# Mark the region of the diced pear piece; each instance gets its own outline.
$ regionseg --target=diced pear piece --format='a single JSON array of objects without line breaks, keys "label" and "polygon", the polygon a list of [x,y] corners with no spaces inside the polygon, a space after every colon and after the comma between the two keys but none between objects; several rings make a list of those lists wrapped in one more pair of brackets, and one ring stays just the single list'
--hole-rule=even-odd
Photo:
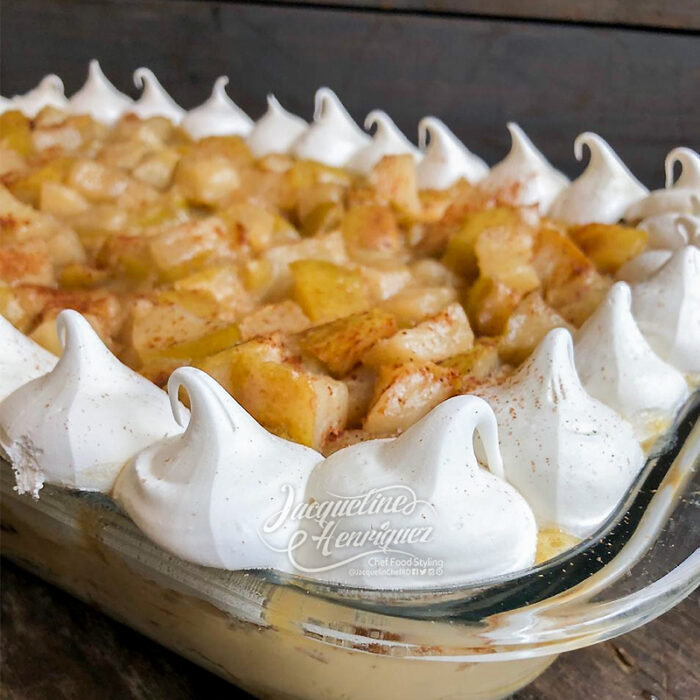
[{"label": "diced pear piece", "polygon": [[460,227],[449,238],[442,262],[450,269],[468,280],[476,279],[479,269],[475,246],[480,234],[490,229],[517,228],[521,222],[520,216],[516,210],[503,207],[478,211],[466,215]]},{"label": "diced pear piece", "polygon": [[47,242],[42,239],[34,238],[0,247],[0,279],[6,283],[15,284],[35,284],[47,286],[55,285],[54,271]]},{"label": "diced pear piece", "polygon": [[159,189],[164,189],[171,183],[176,166],[180,158],[180,154],[175,149],[167,148],[163,148],[146,154],[134,168],[132,172],[134,177],[139,180]]},{"label": "diced pear piece", "polygon": [[326,324],[309,329],[300,336],[301,347],[322,362],[333,376],[342,377],[358,364],[366,352],[379,341],[393,336],[398,328],[395,318],[391,314],[376,308],[371,310],[351,315]]},{"label": "diced pear piece", "polygon": [[0,278],[0,314],[3,316],[19,330],[23,332],[26,332],[34,315],[23,306],[14,288]]},{"label": "diced pear piece", "polygon": [[269,335],[276,332],[289,333],[297,333],[305,330],[311,326],[311,322],[297,303],[291,300],[284,301],[262,306],[240,320],[239,325],[243,341],[259,336]]},{"label": "diced pear piece", "polygon": [[410,327],[423,320],[438,313],[449,305],[457,300],[458,296],[457,291],[451,286],[437,286],[435,287],[408,287],[392,296],[382,303],[381,307],[396,318],[400,327]]},{"label": "diced pear piece", "polygon": [[29,155],[32,150],[31,127],[30,120],[19,111],[15,110],[9,110],[0,114],[0,144],[4,147],[15,151],[24,156]]},{"label": "diced pear piece", "polygon": [[74,162],[70,157],[55,157],[45,164],[33,169],[27,175],[11,183],[12,194],[22,201],[35,207],[41,202],[41,191],[46,184],[60,184],[64,182]]},{"label": "diced pear piece", "polygon": [[233,257],[233,249],[223,221],[217,217],[212,216],[200,220],[164,226],[161,232],[150,237],[148,245],[151,257],[157,267],[162,279],[170,281],[178,279],[211,262]]},{"label": "diced pear piece", "polygon": [[47,238],[55,232],[57,227],[55,219],[42,213],[21,201],[5,187],[0,184],[0,232],[2,236],[0,241],[5,242],[11,240],[20,241],[35,237],[40,238]]},{"label": "diced pear piece", "polygon": [[342,379],[348,390],[348,407],[347,426],[351,428],[356,428],[361,426],[365,417],[374,398],[375,386],[377,375],[373,369],[363,366],[356,367]]},{"label": "diced pear piece", "polygon": [[529,356],[540,341],[550,330],[556,327],[564,327],[572,330],[571,326],[553,309],[547,305],[538,291],[534,291],[522,299],[508,319],[503,333],[499,341],[499,354],[503,360],[514,365],[518,365]]},{"label": "diced pear piece", "polygon": [[131,338],[134,349],[144,363],[162,355],[163,350],[172,346],[201,338],[225,325],[226,320],[219,318],[219,306],[203,293],[180,291],[171,291],[159,294],[151,299],[140,299],[135,302],[132,309],[132,333]]},{"label": "diced pear piece", "polygon": [[290,265],[293,278],[293,297],[310,319],[316,323],[326,322],[364,310],[369,306],[368,296],[362,276],[359,272],[322,260],[298,260]]},{"label": "diced pear piece", "polygon": [[185,196],[192,204],[199,205],[212,206],[234,193],[240,185],[240,175],[238,166],[223,155],[215,155],[187,154],[180,159],[175,171],[175,182]]},{"label": "diced pear piece", "polygon": [[280,216],[255,205],[247,203],[236,203],[221,211],[216,215],[225,223],[238,247],[249,248],[254,254],[258,254],[269,248],[280,245],[292,243],[300,240],[300,235],[292,225]]},{"label": "diced pear piece", "polygon": [[484,277],[494,279],[520,294],[525,294],[540,286],[539,278],[532,264],[533,256],[533,230],[520,223],[513,225],[496,226],[490,227],[481,232],[475,241],[474,248],[480,273]]},{"label": "diced pear piece", "polygon": [[412,328],[400,330],[391,337],[377,342],[363,357],[363,361],[366,365],[377,367],[381,365],[400,364],[412,361],[427,361],[438,362],[458,353],[466,352],[473,344],[474,336],[465,312],[460,304],[452,303],[443,310]]},{"label": "diced pear piece", "polygon": [[523,296],[510,287],[496,279],[480,276],[467,292],[466,299],[466,308],[470,322],[479,335],[495,336],[501,333],[509,317]]},{"label": "diced pear piece", "polygon": [[390,204],[400,213],[409,218],[416,218],[420,216],[422,205],[418,192],[414,157],[408,154],[386,156],[377,163],[369,174],[368,179],[379,197]]},{"label": "diced pear piece", "polygon": [[86,210],[89,205],[85,197],[76,190],[68,186],[53,182],[45,182],[41,185],[39,201],[39,209],[44,212],[60,216],[69,216]]},{"label": "diced pear piece", "polygon": [[138,236],[125,236],[115,235],[106,238],[96,255],[96,261],[99,266],[117,273],[118,278],[125,279],[133,283],[139,283],[151,277],[155,277],[158,271],[150,253],[148,238]]},{"label": "diced pear piece", "polygon": [[341,228],[344,238],[347,251],[351,258],[359,262],[370,264],[390,260],[395,260],[401,254],[403,246],[403,237],[397,223],[395,215],[389,207],[377,205],[365,205],[350,208],[343,219]]},{"label": "diced pear piece", "polygon": [[472,348],[465,352],[448,358],[440,363],[441,366],[456,370],[460,376],[459,384],[461,393],[470,392],[477,386],[493,377],[501,367],[497,341],[488,338],[477,340]]},{"label": "diced pear piece", "polygon": [[160,357],[187,360],[195,360],[216,354],[239,343],[241,339],[241,334],[237,324],[230,324],[194,339],[177,343],[160,349],[156,354]]},{"label": "diced pear piece", "polygon": [[592,259],[600,272],[614,274],[622,265],[645,250],[648,238],[648,234],[644,229],[612,224],[594,223],[571,229],[570,233],[571,237],[588,257]]},{"label": "diced pear piece", "polygon": [[26,174],[28,167],[26,159],[18,152],[0,145],[0,178],[13,180]]},{"label": "diced pear piece", "polygon": [[233,316],[238,317],[251,312],[254,306],[254,301],[247,292],[242,281],[239,269],[235,264],[223,264],[209,267],[176,280],[173,284],[174,289],[180,291],[200,292],[205,294],[224,308]]},{"label": "diced pear piece", "polygon": [[592,261],[563,233],[550,225],[546,225],[539,230],[535,251],[534,265],[542,282],[545,301],[570,323],[579,326],[597,307],[604,297],[610,285],[610,280],[599,273]]},{"label": "diced pear piece", "polygon": [[348,389],[343,383],[326,376],[313,374],[286,360],[283,349],[268,339],[254,339],[208,359],[201,363],[200,367],[217,379],[256,420],[277,435],[317,449],[322,445],[329,433],[343,428],[347,419],[348,405]]},{"label": "diced pear piece", "polygon": [[97,202],[111,201],[125,193],[130,186],[138,187],[122,169],[109,167],[95,160],[82,159],[75,162],[71,167],[68,175],[66,184],[79,192],[90,201]]},{"label": "diced pear piece", "polygon": [[301,229],[305,237],[309,237],[332,231],[338,229],[341,225],[345,212],[342,202],[332,201],[325,201],[318,204],[305,215],[301,220]]},{"label": "diced pear piece", "polygon": [[388,263],[376,266],[358,265],[357,269],[363,277],[369,295],[373,302],[377,303],[394,296],[412,282],[412,276],[409,267],[403,264]]},{"label": "diced pear piece", "polygon": [[381,368],[377,384],[376,397],[364,421],[363,428],[373,434],[385,435],[401,432],[409,427],[425,415],[438,404],[453,395],[459,375],[454,369],[440,366],[431,362],[411,362],[398,366],[385,366]]},{"label": "diced pear piece", "polygon": [[60,285],[62,288],[71,290],[86,289],[97,286],[105,282],[109,279],[110,275],[109,271],[96,268],[84,263],[71,263],[66,265],[61,269],[59,277]]},{"label": "diced pear piece", "polygon": [[314,238],[304,239],[298,242],[272,247],[265,251],[260,258],[248,261],[245,267],[247,288],[268,299],[277,299],[289,293],[291,289],[293,281],[290,265],[298,260],[320,260],[342,265],[348,262],[342,234],[338,231]]}]

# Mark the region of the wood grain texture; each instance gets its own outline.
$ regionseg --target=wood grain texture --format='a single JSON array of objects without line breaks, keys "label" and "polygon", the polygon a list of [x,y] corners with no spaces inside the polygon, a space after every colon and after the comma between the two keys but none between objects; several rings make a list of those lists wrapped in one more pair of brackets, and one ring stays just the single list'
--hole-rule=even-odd
[{"label": "wood grain texture", "polygon": [[[230,685],[13,565],[3,561],[0,583],[2,590],[2,639],[0,646],[3,682],[1,696],[6,700],[82,700],[86,698],[148,700],[186,700],[205,697],[209,700],[231,697],[235,692]],[[658,620],[617,640],[563,655],[535,682],[515,695],[512,700],[632,700],[693,700],[700,697],[700,670],[697,663],[700,653],[700,597],[697,593]]]},{"label": "wood grain texture", "polygon": [[582,22],[658,28],[669,28],[687,31],[700,29],[700,4],[695,0],[637,0],[633,2],[629,0],[490,0],[486,2],[482,0],[293,0],[252,0],[260,3],[324,5],[364,9],[369,8],[385,11],[406,11],[428,13],[447,13],[465,16],[500,17],[572,22]]},{"label": "wood grain texture", "polygon": [[229,74],[233,98],[255,118],[263,111],[265,93],[274,92],[286,107],[309,118],[315,89],[324,84],[335,89],[358,120],[374,107],[384,108],[410,136],[415,136],[416,122],[428,112],[443,118],[468,146],[493,164],[506,153],[509,143],[505,122],[518,121],[556,166],[573,176],[581,170],[573,157],[573,138],[583,130],[597,131],[614,146],[633,171],[649,186],[663,185],[663,157],[678,144],[700,147],[700,120],[697,109],[700,80],[700,41],[688,34],[550,24],[312,8],[166,0],[115,3],[104,0],[27,0],[3,4],[1,81],[3,95],[30,89],[48,71],[62,76],[70,93],[83,82],[89,58],[98,56],[106,72],[119,88],[135,94],[130,74],[139,65],[151,66],[179,102],[188,108],[204,100],[216,75]]}]

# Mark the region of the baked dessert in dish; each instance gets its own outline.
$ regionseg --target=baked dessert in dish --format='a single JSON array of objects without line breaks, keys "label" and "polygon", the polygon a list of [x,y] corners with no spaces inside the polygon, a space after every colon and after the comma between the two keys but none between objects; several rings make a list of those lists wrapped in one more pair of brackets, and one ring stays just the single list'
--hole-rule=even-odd
[{"label": "baked dessert in dish", "polygon": [[18,491],[39,496],[44,483],[110,494],[152,541],[189,562],[224,569],[272,569],[329,583],[380,589],[459,586],[525,570],[607,527],[643,467],[650,447],[664,435],[700,379],[700,156],[688,148],[673,149],[666,160],[667,188],[649,193],[599,135],[584,132],[575,140],[575,156],[590,151],[590,163],[574,182],[552,167],[518,126],[510,123],[511,151],[491,169],[434,116],[420,120],[417,148],[382,111],[371,112],[362,131],[329,88],[319,89],[310,125],[269,97],[266,113],[255,123],[226,96],[226,78],[218,78],[208,101],[186,113],[146,68],[134,73],[143,95],[135,102],[115,89],[93,61],[85,87],[66,100],[60,79],[50,75],[29,93],[3,101],[0,119],[0,303],[3,352],[0,362],[0,443],[15,471]]}]

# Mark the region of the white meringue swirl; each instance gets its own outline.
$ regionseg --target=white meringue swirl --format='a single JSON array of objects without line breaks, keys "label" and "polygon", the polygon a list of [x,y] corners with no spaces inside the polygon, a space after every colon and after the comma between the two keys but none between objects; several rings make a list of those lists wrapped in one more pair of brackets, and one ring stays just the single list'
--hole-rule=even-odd
[{"label": "white meringue swirl", "polygon": [[668,261],[647,280],[632,286],[632,307],[635,318],[642,332],[653,349],[664,360],[686,374],[695,375],[700,373],[700,250],[693,246],[687,246],[674,252]]},{"label": "white meringue swirl", "polygon": [[175,125],[179,124],[185,116],[185,110],[178,105],[162,86],[153,72],[147,68],[141,67],[135,70],[133,77],[135,87],[143,89],[142,95],[128,111],[134,113],[142,119],[147,119],[153,117],[164,117],[170,120]]},{"label": "white meringue swirl", "polygon": [[571,225],[583,225],[591,223],[613,224],[620,220],[629,206],[648,195],[648,189],[638,181],[604,139],[592,132],[585,132],[578,135],[573,146],[576,159],[581,161],[583,157],[583,145],[587,146],[590,152],[590,160],[584,172],[566,189],[557,197],[548,211],[548,215]]},{"label": "white meringue swirl", "polygon": [[638,439],[644,442],[666,429],[678,407],[688,397],[688,387],[682,374],[655,354],[638,328],[631,311],[631,290],[625,282],[618,282],[610,289],[606,298],[594,313],[577,332],[575,340],[575,362],[580,379],[587,392],[616,411],[633,425]]},{"label": "white meringue swirl", "polygon": [[[369,440],[340,450],[316,466],[308,482],[305,502],[322,504],[359,496],[403,494],[416,507],[393,517],[381,512],[352,513],[342,519],[342,530],[354,533],[380,533],[387,530],[386,522],[406,534],[417,526],[431,530],[423,541],[394,540],[388,546],[388,555],[441,561],[443,570],[418,577],[409,572],[387,570],[365,575],[361,571],[371,569],[377,543],[368,542],[348,550],[338,547],[321,550],[314,538],[324,531],[322,527],[309,527],[295,555],[302,571],[322,580],[385,589],[460,584],[513,572],[530,566],[534,561],[536,545],[536,526],[531,509],[519,493],[502,478],[503,468],[498,446],[498,432],[494,415],[487,403],[474,396],[458,396],[443,402],[397,438]],[[479,466],[474,451],[475,434],[479,437],[489,469]]]},{"label": "white meringue swirl", "polygon": [[319,162],[329,166],[342,167],[362,148],[370,143],[370,137],[359,128],[333,91],[326,87],[317,89],[315,96],[314,121],[293,145],[292,152],[299,158]]},{"label": "white meringue swirl", "polygon": [[22,95],[17,95],[9,100],[6,109],[17,109],[28,117],[33,118],[45,107],[52,107],[61,110],[65,110],[69,104],[64,92],[64,85],[60,77],[54,74],[49,74],[43,78],[35,88]]},{"label": "white meringue swirl", "polygon": [[345,166],[350,170],[367,175],[379,161],[386,156],[411,154],[416,162],[421,159],[421,152],[410,142],[386,113],[380,110],[374,110],[367,115],[364,124],[365,128],[368,132],[374,126],[376,130],[370,142],[354,154]]},{"label": "white meringue swirl", "polygon": [[247,142],[251,150],[256,157],[262,157],[271,153],[278,153],[283,154],[288,153],[294,142],[306,131],[308,124],[301,118],[284,109],[274,95],[270,94],[267,97],[267,111],[255,124],[247,137]]},{"label": "white meringue swirl", "polygon": [[644,456],[631,426],[609,407],[589,395],[582,386],[575,368],[572,338],[568,330],[558,327],[548,333],[531,356],[508,381],[498,386],[478,391],[494,409],[498,421],[501,447],[506,477],[525,497],[532,508],[540,528],[558,528],[579,538],[591,535],[611,516],[644,463]]},{"label": "white meringue swirl", "polygon": [[[168,385],[173,415],[184,431],[181,435],[159,441],[136,455],[123,470],[115,485],[114,496],[145,534],[162,547],[190,562],[231,570],[266,568],[289,570],[288,560],[284,552],[296,526],[289,520],[272,533],[266,531],[265,544],[261,536],[265,522],[284,506],[286,496],[282,486],[289,486],[301,499],[309,472],[323,457],[310,448],[274,436],[257,423],[215,380],[199,370],[185,366],[172,373]],[[177,400],[181,386],[187,391],[191,404],[190,420]]]},{"label": "white meringue swirl", "polygon": [[108,80],[102,71],[98,61],[94,59],[89,64],[88,78],[82,88],[71,97],[68,103],[69,110],[75,114],[87,114],[97,121],[110,125],[117,121],[121,116],[132,108],[133,100],[115,88],[113,84]]},{"label": "white meringue swirl", "polygon": [[489,173],[479,184],[480,188],[491,194],[499,194],[508,200],[512,205],[523,206],[538,205],[539,212],[544,214],[554,200],[569,184],[568,178],[552,166],[517,124],[510,121],[507,125],[512,141],[511,148],[506,157],[492,168]]},{"label": "white meringue swirl", "polygon": [[196,140],[216,136],[228,136],[232,135],[247,136],[253,128],[253,121],[227,95],[226,88],[230,79],[226,76],[221,76],[216,79],[210,97],[203,103],[188,112],[181,123],[181,127],[192,138]]},{"label": "white meringue swirl", "polygon": [[20,493],[29,492],[36,496],[45,481],[70,488],[108,492],[124,463],[140,449],[180,430],[170,415],[166,393],[124,365],[107,349],[86,320],[76,311],[64,310],[57,317],[57,329],[64,353],[51,371],[23,385],[0,404],[0,443],[10,458],[17,477],[17,488]]},{"label": "white meringue swirl", "polygon": [[[625,218],[632,221],[668,213],[700,216],[700,155],[688,147],[678,147],[669,152],[665,160],[665,168],[666,180],[665,189],[656,190],[640,201],[632,204],[625,213]],[[674,185],[674,167],[677,162],[681,164],[681,173]]]},{"label": "white meringue swirl", "polygon": [[488,165],[480,158],[471,152],[442,121],[435,117],[428,116],[421,119],[418,125],[419,146],[424,151],[424,155],[417,168],[417,182],[419,189],[445,190],[462,178],[471,183],[480,182],[489,172]]}]

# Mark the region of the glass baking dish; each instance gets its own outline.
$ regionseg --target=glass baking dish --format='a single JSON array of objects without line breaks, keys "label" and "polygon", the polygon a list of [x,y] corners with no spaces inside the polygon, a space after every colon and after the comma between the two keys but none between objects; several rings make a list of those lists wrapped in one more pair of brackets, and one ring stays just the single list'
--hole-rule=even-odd
[{"label": "glass baking dish", "polygon": [[617,514],[595,535],[565,553],[525,572],[470,586],[431,590],[382,592],[327,586],[263,571],[229,572],[188,564],[150,543],[111,499],[100,494],[77,492],[45,486],[38,501],[14,493],[14,478],[7,462],[0,464],[2,502],[2,554],[166,646],[262,698],[362,699],[396,697],[411,699],[504,698],[542,673],[558,654],[619,636],[659,616],[691,592],[700,583],[700,508],[698,476],[700,461],[700,392],[695,392],[680,414],[669,437],[656,446]]}]

